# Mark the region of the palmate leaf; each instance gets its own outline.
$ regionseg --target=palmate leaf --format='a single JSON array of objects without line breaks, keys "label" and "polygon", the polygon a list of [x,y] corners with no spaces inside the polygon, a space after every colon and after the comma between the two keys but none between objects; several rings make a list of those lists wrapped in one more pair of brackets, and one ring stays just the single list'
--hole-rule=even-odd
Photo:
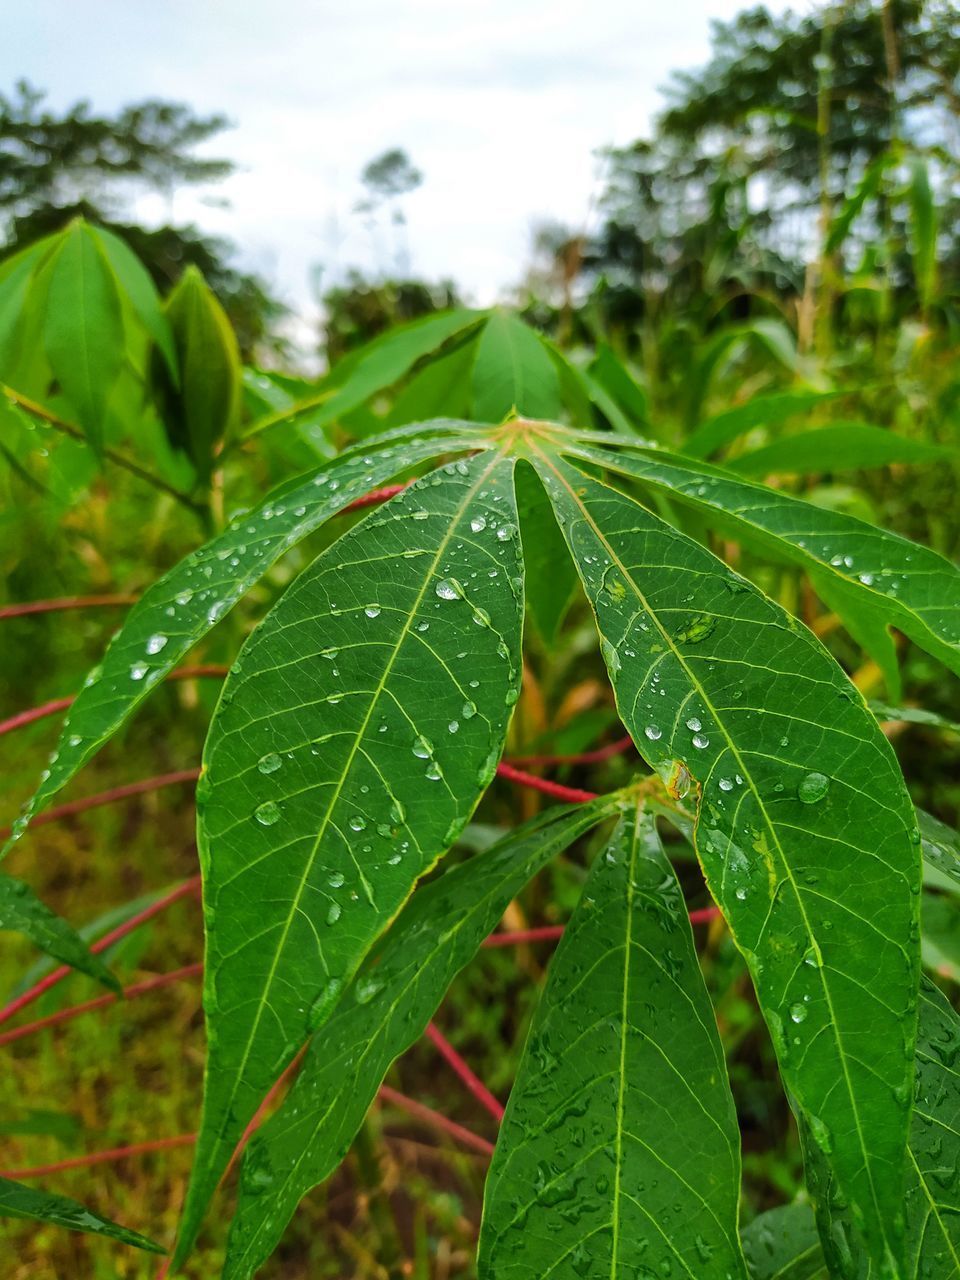
[{"label": "palmate leaf", "polygon": [[713,467],[617,440],[628,448],[600,450],[585,445],[574,447],[576,456],[614,470],[709,514],[710,527],[769,550],[777,557],[800,566],[830,583],[834,609],[841,605],[849,616],[879,627],[897,626],[921,647],[960,674],[960,571],[933,550],[840,513],[829,511]]},{"label": "palmate leaf", "polygon": [[913,812],[892,750],[860,696],[819,643],[787,614],[705,550],[628,497],[543,453],[536,460],[594,607],[620,716],[649,763],[675,775],[678,761],[697,786],[699,803],[695,842],[707,882],[747,960],[774,1041],[785,1083],[825,1149],[875,1256],[895,1268],[903,1243],[897,1228],[912,1076],[918,955],[919,842]]},{"label": "palmate leaf", "polygon": [[622,818],[606,850],[598,856],[555,955],[510,1097],[487,1182],[478,1261],[480,1280],[537,1280],[549,1276],[603,1277],[666,1276],[696,1280],[729,1280],[746,1275],[737,1235],[740,1170],[739,1133],[716,1024],[700,971],[680,887],[658,841],[653,817],[634,807]]},{"label": "palmate leaf", "polygon": [[97,1214],[82,1204],[68,1197],[40,1190],[0,1176],[0,1217],[29,1219],[77,1231],[104,1236],[149,1252],[159,1254],[164,1252],[161,1246],[141,1235]]},{"label": "palmate leaf", "polygon": [[829,1280],[813,1212],[808,1204],[796,1203],[771,1210],[758,1216],[743,1230],[742,1239],[750,1280]]},{"label": "palmate leaf", "polygon": [[422,478],[327,549],[296,581],[246,642],[226,683],[206,744],[197,803],[207,942],[204,997],[209,1045],[203,1117],[177,1257],[183,1258],[230,1153],[268,1088],[332,1007],[373,941],[393,917],[416,882],[456,838],[494,774],[521,676],[522,578],[512,459],[487,451]]},{"label": "palmate leaf", "polygon": [[[940,991],[924,977],[920,983],[919,1024],[916,1058],[917,1068],[907,1162],[906,1191],[902,1212],[906,1225],[906,1280],[957,1280],[960,1275],[960,1019]],[[883,1280],[883,1272],[861,1252],[850,1219],[849,1209],[816,1143],[801,1128],[808,1185],[816,1208],[821,1238],[831,1276],[841,1280]]]},{"label": "palmate leaf", "polygon": [[356,1133],[392,1061],[419,1039],[454,976],[468,963],[514,897],[545,864],[613,811],[617,801],[601,800],[572,809],[552,809],[416,892],[373,955],[364,963],[320,1035],[314,1039],[290,1093],[277,1113],[257,1131],[244,1157],[237,1210],[228,1242],[224,1280],[247,1280],[276,1246],[300,1198],[334,1171]]},{"label": "palmate leaf", "polygon": [[15,827],[11,843],[18,838],[28,823],[122,725],[160,680],[199,642],[284,553],[350,503],[403,471],[443,452],[457,452],[479,447],[483,436],[469,436],[470,426],[435,422],[419,428],[424,438],[411,438],[411,430],[388,437],[370,452],[350,451],[311,475],[300,477],[274,490],[259,507],[234,519],[222,533],[180,562],[149,588],[130,611],[99,666],[91,672],[67,716],[50,767]]},{"label": "palmate leaf", "polygon": [[0,930],[14,930],[26,936],[45,953],[96,979],[116,992],[120,992],[120,986],[101,958],[92,952],[82,937],[63,919],[50,910],[34,893],[27,883],[0,873]]}]

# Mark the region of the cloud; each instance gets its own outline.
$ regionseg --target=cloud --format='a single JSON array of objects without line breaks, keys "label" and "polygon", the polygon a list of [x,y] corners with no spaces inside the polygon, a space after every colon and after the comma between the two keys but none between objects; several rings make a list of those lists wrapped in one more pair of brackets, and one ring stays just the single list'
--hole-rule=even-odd
[{"label": "cloud", "polygon": [[[308,315],[315,309],[309,281],[311,266],[322,263],[327,283],[343,275],[349,266],[376,267],[389,257],[389,242],[376,244],[352,210],[360,191],[357,177],[366,161],[389,146],[404,146],[425,175],[425,185],[405,202],[412,269],[431,278],[454,277],[478,302],[487,303],[521,277],[533,224],[539,217],[583,225],[603,177],[596,149],[642,135],[662,100],[658,92],[672,69],[700,64],[708,54],[709,18],[729,18],[742,6],[731,0],[488,0],[482,5],[451,5],[448,0],[355,0],[349,5],[313,0],[154,0],[150,5],[113,0],[78,7],[74,0],[34,0],[7,15],[0,70],[6,85],[23,75],[49,90],[57,108],[87,96],[104,111],[150,95],[185,100],[201,111],[224,111],[236,126],[209,147],[236,160],[241,171],[216,189],[177,193],[174,214],[237,241],[245,264],[263,272],[288,301]],[[147,212],[166,213],[155,201],[142,205]],[[210,196],[229,200],[229,208],[214,207]]]}]

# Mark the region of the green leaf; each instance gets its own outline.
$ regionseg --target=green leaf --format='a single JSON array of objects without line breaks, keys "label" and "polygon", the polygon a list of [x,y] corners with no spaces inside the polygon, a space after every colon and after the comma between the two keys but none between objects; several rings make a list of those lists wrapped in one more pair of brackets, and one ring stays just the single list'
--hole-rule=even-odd
[{"label": "green leaf", "polygon": [[470,426],[449,428],[443,423],[419,427],[425,439],[390,441],[373,453],[348,452],[317,472],[277,487],[259,507],[235,518],[223,532],[175,566],[149,588],[130,611],[99,666],[91,672],[67,715],[51,768],[15,825],[10,843],[19,838],[28,823],[118,729],[162,678],[193,648],[284,553],[349,504],[404,470],[442,452],[476,448],[483,438],[469,436]]},{"label": "green leaf", "polygon": [[916,155],[911,161],[908,194],[911,215],[910,222],[911,243],[915,278],[918,293],[922,307],[928,307],[936,294],[937,277],[937,256],[938,218],[926,160]]},{"label": "green leaf", "polygon": [[555,643],[562,624],[579,589],[579,581],[554,517],[549,501],[539,480],[529,467],[522,465],[517,471],[517,495],[525,570],[525,591],[527,607],[541,639],[548,648]]},{"label": "green leaf", "polygon": [[68,1197],[40,1190],[0,1176],[0,1217],[30,1219],[77,1231],[109,1237],[122,1243],[157,1254],[165,1253],[161,1246],[141,1235],[100,1216],[80,1203]]},{"label": "green leaf", "polygon": [[[662,775],[682,765],[699,790],[695,845],[708,883],[747,962],[774,1041],[785,1084],[830,1154],[840,1185],[863,1222],[876,1258],[897,1258],[903,1245],[896,1229],[909,1110],[918,966],[919,843],[913,812],[894,754],[856,689],[810,633],[716,558],[631,499],[560,462],[541,455],[538,463],[596,615],[620,716],[643,755]],[[862,1050],[863,1027],[870,1027],[869,1055]]]},{"label": "green leaf", "polygon": [[438,415],[468,418],[471,406],[471,374],[476,355],[476,340],[473,331],[468,331],[470,339],[457,342],[449,352],[427,362],[399,392],[386,419],[388,425],[400,425],[415,421],[422,421]]},{"label": "green leaf", "polygon": [[[916,1078],[907,1165],[905,1198],[900,1211],[906,1220],[906,1280],[958,1280],[960,1276],[960,1133],[960,1019],[938,989],[925,978],[920,983]],[[820,1235],[830,1274],[840,1280],[883,1280],[885,1273],[861,1254],[848,1205],[836,1185],[816,1143],[801,1129],[808,1186],[816,1209]]]},{"label": "green leaf", "polygon": [[171,443],[189,456],[202,479],[206,481],[212,470],[217,447],[234,426],[239,413],[241,394],[241,368],[237,341],[225,312],[195,266],[188,266],[166,301],[164,310],[173,338],[180,381],[172,381],[167,364],[159,364],[156,371],[158,389],[163,403],[163,422]]},{"label": "green leaf", "polygon": [[844,199],[832,221],[824,247],[825,254],[833,254],[841,246],[868,200],[872,199],[877,193],[884,173],[897,159],[890,149],[879,155],[866,169],[862,178],[850,196]]},{"label": "green leaf", "polygon": [[54,377],[74,409],[91,445],[99,450],[104,440],[109,397],[123,368],[125,341],[120,300],[114,276],[90,228],[78,220],[71,224],[54,261],[47,295],[44,327],[45,347]]},{"label": "green leaf", "polygon": [[921,901],[921,918],[922,924],[921,951],[923,964],[926,969],[956,983],[960,981],[960,911],[955,897],[924,891]]},{"label": "green leaf", "polygon": [[522,416],[535,419],[556,419],[562,415],[563,406],[557,370],[543,342],[537,334],[512,313],[496,308],[491,314],[479,337],[473,373],[474,416],[478,421],[499,423],[515,410]]},{"label": "green leaf", "polygon": [[126,294],[138,319],[161,353],[175,385],[179,377],[172,335],[168,321],[164,314],[159,296],[149,273],[136,256],[119,237],[102,227],[89,227],[90,233],[97,242],[116,278],[120,289]]},{"label": "green leaf", "polygon": [[835,422],[829,426],[780,439],[771,444],[740,456],[727,464],[736,471],[759,476],[775,474],[805,474],[865,469],[899,463],[910,464],[937,461],[953,456],[954,450],[899,436],[892,431],[856,422]]},{"label": "green leaf", "polygon": [[29,885],[22,881],[5,875],[0,875],[0,930],[13,930],[27,937],[46,954],[94,978],[119,994],[121,988],[115,977],[110,973],[102,959],[91,951],[85,942],[69,923],[52,911],[36,897]]},{"label": "green leaf", "polygon": [[295,582],[245,643],[225,687],[204,748],[204,777],[198,787],[198,841],[204,880],[206,934],[205,995],[209,1048],[203,1118],[178,1255],[182,1260],[230,1153],[267,1090],[307,1038],[326,1018],[369,947],[422,876],[457,837],[493,775],[519,688],[522,609],[521,564],[511,460],[489,451],[439,469],[407,489],[327,549]]},{"label": "green leaf", "polygon": [[938,887],[951,888],[955,894],[960,886],[960,834],[925,811],[917,808],[916,812],[921,836],[923,857],[928,867],[933,869],[943,879],[938,882]]},{"label": "green leaf", "polygon": [[807,1204],[796,1203],[768,1211],[755,1218],[744,1230],[742,1236],[743,1248],[751,1280],[829,1280],[812,1208]]},{"label": "green leaf", "polygon": [[686,438],[681,452],[690,457],[705,458],[748,431],[760,427],[778,426],[799,414],[804,414],[833,398],[838,393],[803,391],[757,396],[743,404],[716,415],[703,423]]},{"label": "green leaf", "polygon": [[699,968],[680,887],[660,845],[652,816],[634,809],[622,818],[607,848],[597,858],[553,960],[510,1097],[487,1181],[478,1260],[479,1280],[538,1280],[546,1276],[672,1276],[716,1280],[745,1276],[737,1231],[740,1172],[739,1131],[714,1015]]},{"label": "green leaf", "polygon": [[880,721],[905,723],[943,730],[949,733],[960,735],[960,724],[949,720],[938,714],[919,707],[895,707],[871,699],[869,703],[871,711]]},{"label": "green leaf", "polygon": [[223,1280],[246,1280],[269,1256],[303,1195],[334,1171],[355,1135],[392,1061],[418,1040],[455,975],[471,960],[485,937],[492,932],[510,902],[543,866],[611,812],[614,804],[605,800],[569,809],[551,809],[416,892],[373,955],[365,961],[325,1027],[313,1041],[287,1098],[274,1116],[255,1133],[243,1161],[237,1213],[231,1227]]},{"label": "green leaf", "polygon": [[960,574],[953,564],[928,548],[843,514],[823,509],[703,463],[693,462],[668,453],[631,446],[626,450],[598,450],[579,446],[567,451],[628,476],[710,514],[710,528],[768,550],[778,558],[818,573],[823,581],[830,580],[834,607],[842,600],[845,615],[877,628],[895,625],[928,652],[960,674]]},{"label": "green leaf", "polygon": [[438,313],[389,330],[349,358],[349,374],[341,379],[338,368],[319,388],[316,396],[305,400],[300,406],[254,423],[245,434],[249,436],[290,420],[291,414],[310,410],[312,421],[319,426],[325,426],[343,417],[378,393],[391,386],[412,369],[419,360],[441,347],[449,338],[481,322],[486,313],[461,309]]},{"label": "green leaf", "polygon": [[607,343],[600,341],[597,345],[596,353],[588,368],[591,376],[615,401],[629,420],[633,430],[649,424],[650,414],[649,399],[646,391],[634,378],[625,363],[621,361]]}]

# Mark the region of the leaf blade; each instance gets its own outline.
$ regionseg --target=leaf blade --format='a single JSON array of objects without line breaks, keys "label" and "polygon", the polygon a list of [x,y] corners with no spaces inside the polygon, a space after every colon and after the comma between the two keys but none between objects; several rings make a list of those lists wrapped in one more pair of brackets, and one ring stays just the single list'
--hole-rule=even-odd
[{"label": "leaf blade", "polygon": [[[519,682],[522,605],[512,461],[492,451],[440,470],[409,488],[332,545],[296,581],[248,640],[224,689],[204,753],[205,785],[198,789],[198,841],[204,878],[207,948],[204,995],[209,1046],[203,1119],[177,1256],[182,1260],[229,1153],[270,1085],[327,1015],[374,940],[467,820],[496,768]],[[471,658],[470,685],[455,675],[458,653]]]},{"label": "leaf blade", "polygon": [[[487,1183],[478,1262],[479,1280],[537,1280],[572,1265],[578,1275],[634,1276],[644,1271],[714,1280],[746,1275],[736,1230],[740,1182],[739,1133],[716,1024],[699,969],[680,888],[659,843],[653,818],[632,805],[595,861],[577,907],[554,956],[503,1121]],[[565,1125],[565,1143],[556,1142],[559,1125]]]},{"label": "leaf blade", "polygon": [[[858,695],[826,652],[787,615],[710,554],[625,496],[555,459],[537,460],[596,615],[620,714],[642,754],[657,768],[673,771],[678,760],[702,788],[694,841],[708,883],[750,968],[788,1088],[832,1152],[843,1190],[862,1214],[875,1255],[896,1258],[903,1244],[895,1226],[907,1129],[919,956],[915,938],[920,870],[913,813],[892,751]],[[866,1001],[875,1020],[869,1065],[855,1051],[864,1023]],[[861,937],[869,959],[839,942]],[[843,795],[843,817],[826,798],[831,789]],[[861,878],[851,887],[853,866]]]},{"label": "leaf blade", "polygon": [[110,1238],[154,1254],[162,1254],[166,1251],[153,1241],[98,1214],[69,1197],[39,1190],[0,1175],[0,1216],[33,1220]]}]

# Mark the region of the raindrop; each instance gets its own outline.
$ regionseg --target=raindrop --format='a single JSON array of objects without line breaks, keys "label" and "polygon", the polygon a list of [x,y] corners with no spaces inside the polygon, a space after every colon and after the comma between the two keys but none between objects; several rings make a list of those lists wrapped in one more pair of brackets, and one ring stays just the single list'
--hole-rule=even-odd
[{"label": "raindrop", "polygon": [[485,529],[487,524],[486,519],[483,515],[477,515],[470,520],[470,529],[475,533],[481,532]]},{"label": "raindrop", "polygon": [[381,612],[381,608],[379,604],[374,603],[365,607],[364,612],[368,618],[372,619],[378,617]]},{"label": "raindrop", "polygon": [[275,772],[282,767],[282,761],[280,756],[276,753],[269,753],[260,758],[258,765],[259,771],[264,774],[270,774]]},{"label": "raindrop", "polygon": [[415,739],[412,749],[414,755],[421,759],[428,759],[432,756],[433,746],[422,734]]},{"label": "raindrop", "polygon": [[658,726],[650,724],[646,727],[644,731],[646,737],[652,741],[655,741],[661,738],[662,732]]},{"label": "raindrop", "polygon": [[436,761],[431,761],[426,770],[426,777],[430,780],[440,780],[443,776],[440,768]]},{"label": "raindrop", "polygon": [[150,655],[154,655],[160,652],[168,642],[168,637],[160,633],[149,636],[146,645],[146,652]]},{"label": "raindrop", "polygon": [[731,791],[733,789],[734,785],[733,781],[727,778],[719,778],[719,786],[722,791],[727,792]]},{"label": "raindrop", "polygon": [[799,1024],[806,1020],[808,1013],[808,1008],[802,1003],[794,1003],[790,1009],[790,1018],[794,1023]]},{"label": "raindrop", "polygon": [[693,746],[699,749],[703,749],[709,746],[709,737],[701,733],[695,733],[692,739]]},{"label": "raindrop", "polygon": [[352,830],[358,832],[363,831],[367,826],[366,820],[361,814],[357,814],[350,817],[349,821],[349,825]]},{"label": "raindrop", "polygon": [[148,669],[147,664],[141,663],[136,663],[130,667],[129,675],[132,680],[137,681],[142,680],[147,673]]},{"label": "raindrop", "polygon": [[342,913],[341,905],[335,902],[329,906],[326,916],[326,923],[331,926],[338,921]]},{"label": "raindrop", "polygon": [[342,887],[345,881],[345,877],[343,871],[333,871],[328,877],[328,883],[331,888],[338,888]]},{"label": "raindrop", "polygon": [[254,812],[254,816],[259,823],[264,826],[272,826],[280,819],[280,809],[277,803],[271,800],[259,805]]},{"label": "raindrop", "polygon": [[439,598],[446,600],[452,600],[461,598],[463,593],[462,588],[456,580],[444,578],[437,583],[435,588],[436,594]]},{"label": "raindrop", "polygon": [[477,708],[475,703],[471,701],[466,701],[461,710],[461,714],[464,719],[472,719],[477,713]]},{"label": "raindrop", "polygon": [[694,732],[699,732],[702,727],[701,721],[695,717],[691,717],[686,722],[686,727]]},{"label": "raindrop", "polygon": [[797,794],[800,801],[806,804],[817,803],[825,797],[829,789],[830,781],[824,774],[817,772],[810,772],[802,779],[797,788]]},{"label": "raindrop", "polygon": [[496,536],[499,541],[504,542],[508,541],[513,537],[516,532],[516,526],[510,523],[504,523],[497,531]]}]

